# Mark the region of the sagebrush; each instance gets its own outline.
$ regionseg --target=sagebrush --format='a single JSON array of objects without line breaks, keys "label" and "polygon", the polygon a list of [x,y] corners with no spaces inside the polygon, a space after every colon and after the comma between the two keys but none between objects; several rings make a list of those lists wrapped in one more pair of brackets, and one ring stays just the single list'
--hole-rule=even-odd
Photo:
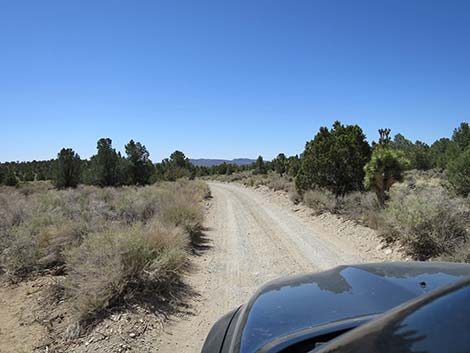
[{"label": "sagebrush", "polygon": [[4,189],[0,196],[0,267],[6,278],[15,281],[34,274],[40,275],[44,269],[65,275],[63,285],[71,306],[70,314],[76,322],[86,322],[114,303],[132,295],[136,289],[152,288],[157,295],[160,288],[167,288],[179,278],[186,266],[191,245],[191,237],[201,229],[204,216],[202,201],[210,195],[208,185],[201,181],[179,181],[174,183],[166,182],[144,187],[101,188],[90,186],[79,186],[74,189],[60,190],[46,189],[39,192],[22,193],[20,189]]},{"label": "sagebrush", "polygon": [[469,211],[465,203],[462,199],[450,197],[448,192],[443,187],[420,187],[412,190],[405,184],[391,188],[391,198],[386,208],[383,212],[383,220],[381,233],[390,240],[399,242],[404,245],[405,250],[414,258],[424,260],[435,257],[452,254],[468,241],[469,234],[468,229]]}]

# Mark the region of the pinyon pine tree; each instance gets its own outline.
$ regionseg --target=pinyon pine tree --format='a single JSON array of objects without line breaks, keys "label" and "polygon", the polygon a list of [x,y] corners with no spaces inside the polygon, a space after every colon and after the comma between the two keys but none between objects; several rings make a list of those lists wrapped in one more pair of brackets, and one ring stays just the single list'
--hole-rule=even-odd
[{"label": "pinyon pine tree", "polygon": [[80,180],[81,165],[81,161],[80,156],[76,153],[70,148],[63,148],[58,154],[57,159],[56,172],[56,176],[55,183],[58,188],[76,187]]},{"label": "pinyon pine tree", "polygon": [[344,126],[337,120],[330,131],[327,127],[322,127],[313,140],[307,142],[303,155],[301,167],[296,179],[296,186],[298,190],[302,192],[308,190],[318,188],[325,188],[334,193],[337,197],[342,196],[351,191],[363,189],[364,167],[370,157],[370,147],[361,128],[356,125],[352,125]]}]

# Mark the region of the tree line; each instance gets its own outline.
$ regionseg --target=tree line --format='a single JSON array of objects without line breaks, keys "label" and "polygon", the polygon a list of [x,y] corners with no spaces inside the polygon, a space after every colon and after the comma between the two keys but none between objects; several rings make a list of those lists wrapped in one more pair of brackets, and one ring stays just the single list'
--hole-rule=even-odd
[{"label": "tree line", "polygon": [[435,168],[445,172],[456,193],[466,196],[470,193],[470,128],[468,122],[463,122],[453,132],[451,138],[442,138],[429,145],[421,141],[412,142],[399,133],[392,138],[390,129],[379,129],[379,141],[369,144],[361,128],[357,125],[344,125],[337,120],[331,128],[321,127],[312,140],[307,142],[302,154],[288,157],[283,152],[271,161],[265,161],[260,155],[254,164],[241,166],[225,163],[210,167],[194,166],[182,151],[176,151],[159,163],[152,163],[148,150],[142,143],[132,140],[126,145],[124,156],[113,147],[111,138],[102,138],[97,141],[97,152],[89,160],[83,159],[70,148],[64,148],[58,153],[57,158],[49,161],[9,162],[0,164],[0,183],[14,186],[20,181],[53,180],[59,188],[74,187],[81,183],[103,186],[138,185],[146,185],[161,180],[173,181],[182,177],[191,178],[212,175],[229,175],[237,172],[250,170],[255,174],[266,174],[271,171],[283,176],[294,178],[297,190],[301,192],[317,188],[326,188],[339,197],[351,192],[371,189],[376,192],[379,201],[382,205],[386,198],[387,192],[394,183],[402,179],[404,171],[412,169],[425,170]]},{"label": "tree line", "polygon": [[[389,190],[394,183],[402,180],[404,171],[415,169],[420,170],[436,169],[446,173],[449,182],[456,194],[467,197],[470,193],[470,128],[468,122],[463,122],[454,130],[451,138],[442,138],[429,145],[421,141],[412,142],[401,134],[396,134],[392,140],[389,128],[379,129],[379,141],[369,144],[360,126],[356,125],[344,125],[336,120],[331,129],[322,126],[312,140],[307,142],[303,154],[287,157],[283,152],[271,161],[264,161],[260,155],[255,163],[244,168],[252,170],[254,174],[266,174],[271,171],[278,173],[281,177],[286,175],[295,179],[296,188],[300,193],[315,189],[326,189],[341,198],[351,191],[375,190],[380,205],[384,205]],[[237,166],[221,165],[210,170],[211,174],[232,174]]]},{"label": "tree line", "polygon": [[301,163],[298,156],[286,158],[279,163],[273,162],[265,162],[261,156],[252,165],[240,165],[225,163],[210,167],[193,165],[182,151],[174,151],[169,157],[164,159],[159,163],[152,163],[148,150],[142,143],[132,140],[124,146],[125,152],[124,156],[114,148],[110,138],[102,138],[97,141],[97,152],[89,160],[81,158],[79,154],[71,148],[64,148],[59,151],[57,158],[45,161],[17,162],[0,163],[0,184],[15,186],[22,182],[49,180],[53,181],[58,188],[76,187],[79,183],[101,186],[147,185],[160,181],[174,181],[181,178],[193,179],[197,177],[216,175],[228,175],[238,172],[250,170],[257,174],[264,174],[271,170],[276,170],[284,174],[295,175]]},{"label": "tree line", "polygon": [[468,123],[464,122],[454,130],[451,138],[442,138],[436,141],[430,146],[421,141],[412,142],[400,134],[390,137],[390,129],[379,129],[379,137],[378,142],[373,141],[370,146],[361,128],[357,125],[351,125],[345,126],[338,121],[333,124],[332,128],[322,127],[312,140],[306,143],[305,150],[301,157],[301,166],[296,177],[296,187],[300,192],[317,188],[324,188],[334,193],[338,198],[350,192],[371,189],[376,192],[379,203],[383,206],[387,197],[387,192],[394,183],[402,180],[404,171],[413,169],[424,170],[435,168],[445,172],[451,186],[456,193],[464,197],[470,194],[470,128]]},{"label": "tree line", "polygon": [[174,152],[160,163],[153,163],[146,147],[142,143],[131,140],[124,146],[125,150],[124,156],[114,148],[110,138],[102,138],[97,141],[97,152],[89,159],[82,159],[78,153],[71,148],[62,148],[59,152],[56,159],[46,161],[18,162],[8,162],[0,164],[0,183],[11,186],[15,186],[20,182],[47,180],[52,180],[58,188],[76,187],[79,183],[101,186],[145,185],[153,183],[159,180],[167,180],[172,181],[183,177],[194,178],[197,174],[197,168],[193,166],[183,152],[179,151]]}]

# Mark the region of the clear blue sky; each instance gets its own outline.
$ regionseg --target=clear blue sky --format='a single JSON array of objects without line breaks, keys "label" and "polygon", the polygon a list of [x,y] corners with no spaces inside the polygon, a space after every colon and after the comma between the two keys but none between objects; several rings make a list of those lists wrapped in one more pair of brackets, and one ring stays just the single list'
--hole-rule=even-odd
[{"label": "clear blue sky", "polygon": [[110,136],[118,150],[132,138],[146,144],[154,161],[158,161],[178,148],[191,157],[224,158],[265,156],[270,159],[279,152],[293,154],[301,152],[306,141],[312,138],[320,126],[329,125],[335,120],[360,124],[370,141],[375,138],[379,127],[389,127],[413,140],[419,139],[431,143],[438,137],[449,136],[460,122],[470,120],[470,1],[393,0],[310,0],[180,1],[30,0],[0,0],[0,161],[54,158],[61,147],[72,147],[85,159],[95,152],[96,139]]}]

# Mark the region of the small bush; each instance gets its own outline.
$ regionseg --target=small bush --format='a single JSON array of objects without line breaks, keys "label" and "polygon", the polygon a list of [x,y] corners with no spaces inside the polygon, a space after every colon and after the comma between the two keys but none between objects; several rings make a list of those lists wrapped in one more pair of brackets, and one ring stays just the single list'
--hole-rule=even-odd
[{"label": "small bush", "polygon": [[301,202],[302,202],[303,198],[302,195],[297,192],[298,191],[294,189],[289,191],[289,198],[293,203],[297,205],[298,204]]},{"label": "small bush", "polygon": [[10,231],[6,240],[5,248],[2,253],[1,259],[2,265],[7,276],[10,280],[14,280],[18,277],[22,276],[38,268],[38,261],[43,255],[43,250],[38,245],[36,237],[32,236],[29,227],[21,226],[23,227],[16,227]]},{"label": "small bush", "polygon": [[373,192],[351,192],[353,193],[346,194],[344,198],[338,199],[335,212],[348,219],[350,219],[366,225],[374,229],[377,229],[380,219],[381,208],[376,196]]},{"label": "small bush", "polygon": [[190,235],[198,231],[202,225],[204,217],[203,211],[196,200],[176,194],[169,200],[165,203],[161,205],[160,216],[161,221],[165,224],[179,226],[185,229]]},{"label": "small bush", "polygon": [[445,255],[440,258],[441,261],[457,262],[466,263],[470,263],[470,242],[467,242],[467,243],[460,247],[453,253]]},{"label": "small bush", "polygon": [[29,208],[25,201],[25,198],[15,191],[10,193],[0,193],[0,230],[10,229],[11,227],[19,225],[24,222],[29,215]]},{"label": "small bush", "polygon": [[286,177],[281,177],[275,174],[271,174],[273,175],[270,175],[269,180],[267,184],[267,186],[275,191],[281,190],[286,191],[288,191],[292,189],[294,183]]},{"label": "small bush", "polygon": [[116,215],[118,220],[130,225],[139,222],[147,223],[157,213],[160,206],[161,197],[161,193],[156,191],[154,187],[145,187],[140,189],[135,187],[127,187],[111,201],[111,206]]},{"label": "small bush", "polygon": [[314,210],[318,214],[326,212],[333,212],[336,207],[336,199],[333,193],[329,191],[325,190],[318,189],[316,190],[309,190],[303,194],[303,200],[306,205]]},{"label": "small bush", "polygon": [[199,180],[191,181],[190,183],[186,181],[180,180],[176,184],[178,188],[182,186],[186,187],[186,191],[188,191],[194,194],[194,197],[198,200],[207,199],[211,197],[211,192],[209,187],[207,183],[204,182]]},{"label": "small bush", "polygon": [[401,242],[408,254],[419,260],[425,260],[430,258],[452,253],[462,245],[468,238],[468,226],[465,222],[468,218],[468,209],[463,200],[450,197],[443,187],[427,187],[411,190],[405,185],[398,185],[391,190],[391,199],[383,213],[383,223],[380,228],[382,232],[389,240]]},{"label": "small bush", "polygon": [[187,242],[185,237],[177,227],[170,227],[157,223],[145,226],[137,226],[124,230],[108,231],[101,233],[89,235],[80,246],[72,249],[66,254],[67,274],[65,285],[68,294],[72,301],[74,320],[85,322],[93,318],[103,310],[125,297],[129,298],[137,288],[141,291],[150,287],[156,290],[170,286],[176,278],[180,275],[187,260],[187,254],[185,250]]},{"label": "small bush", "polygon": [[39,233],[38,238],[39,242],[38,246],[43,252],[42,257],[38,261],[39,265],[46,268],[56,265],[61,265],[65,263],[64,252],[68,249],[79,246],[84,238],[90,231],[86,223],[78,221],[68,221],[58,225],[53,225],[45,228]]}]

